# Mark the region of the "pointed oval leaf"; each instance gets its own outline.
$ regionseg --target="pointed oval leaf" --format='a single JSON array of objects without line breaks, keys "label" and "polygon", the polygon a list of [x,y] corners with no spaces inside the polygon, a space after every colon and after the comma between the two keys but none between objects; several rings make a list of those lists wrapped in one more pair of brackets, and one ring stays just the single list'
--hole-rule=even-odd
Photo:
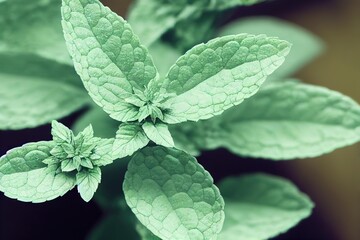
[{"label": "pointed oval leaf", "polygon": [[126,201],[139,220],[144,225],[154,234],[163,239],[185,240],[198,239],[211,240],[216,238],[222,227],[224,219],[224,202],[217,187],[213,184],[213,180],[209,173],[198,163],[195,158],[179,150],[161,147],[148,147],[138,152],[132,159],[129,164],[123,187]]},{"label": "pointed oval leaf", "polygon": [[88,202],[91,200],[95,193],[101,180],[101,171],[99,167],[95,167],[92,169],[84,170],[77,173],[76,176],[76,182],[78,191],[80,195],[84,201]]},{"label": "pointed oval leaf", "polygon": [[[83,81],[85,86],[93,100],[115,119],[121,121],[129,121],[136,120],[133,115],[137,110],[132,107],[133,106],[124,100],[133,94],[133,88],[143,91],[150,80],[158,77],[158,73],[146,48],[140,44],[138,37],[135,36],[130,26],[124,19],[112,12],[109,8],[105,7],[97,0],[63,0],[62,13],[63,19],[62,23],[65,37],[69,51],[73,59],[77,71]],[[129,111],[132,112],[132,118],[128,117]]]},{"label": "pointed oval leaf", "polygon": [[122,157],[130,156],[136,151],[146,146],[149,142],[149,140],[140,125],[136,124],[132,124],[124,123],[119,126],[119,127],[118,131],[116,133],[116,137],[113,146],[113,156],[115,156],[119,158],[124,158]]},{"label": "pointed oval leaf", "polygon": [[152,141],[158,145],[161,145],[167,147],[174,147],[174,142],[170,133],[167,125],[162,123],[158,123],[154,124],[151,122],[145,122],[142,126],[143,129],[147,137]]},{"label": "pointed oval leaf", "polygon": [[56,173],[56,167],[51,166],[49,167],[41,161],[43,161],[50,156],[50,151],[56,145],[52,142],[37,142],[27,144],[21,147],[12,149],[5,155],[0,158],[0,190],[8,197],[17,199],[21,201],[38,203],[41,202],[48,201],[63,195],[75,186],[75,177],[72,175],[64,173]]},{"label": "pointed oval leaf", "polygon": [[219,236],[219,239],[256,240],[268,239],[286,231],[296,225],[300,221],[310,215],[313,207],[313,203],[306,195],[302,193],[289,181],[278,177],[262,174],[256,174],[252,175],[247,175],[236,178],[227,178],[218,185],[226,202],[225,210],[226,218],[223,229]]},{"label": "pointed oval leaf", "polygon": [[222,115],[212,119],[195,123],[188,122],[175,125],[170,128],[176,146],[187,151],[197,152],[201,150],[210,150],[222,147],[226,148],[238,155],[277,160],[286,160],[300,158],[316,157],[334,150],[360,141],[360,105],[348,97],[325,88],[294,82],[282,83],[278,82],[266,87],[252,98],[240,105],[226,111]]},{"label": "pointed oval leaf", "polygon": [[277,160],[298,158],[315,157],[332,151],[338,148],[353,144],[360,141],[360,106],[350,98],[334,91],[321,87],[298,83],[278,83],[264,89],[253,98],[236,108],[236,112],[232,110],[224,113],[217,121],[222,121],[219,133],[223,136],[218,139],[218,145],[226,147],[235,153],[245,156],[259,157]]},{"label": "pointed oval leaf", "polygon": [[247,34],[240,34],[214,39],[205,44],[201,44],[196,46],[183,55],[170,70],[164,82],[154,81],[151,83],[169,94],[174,94],[177,96],[169,98],[162,106],[168,110],[164,115],[164,121],[168,123],[176,123],[190,120],[195,121],[203,119],[207,119],[220,114],[225,110],[244,101],[255,94],[268,75],[278,68],[283,62],[290,49],[290,44],[285,41],[263,35],[256,36]]}]

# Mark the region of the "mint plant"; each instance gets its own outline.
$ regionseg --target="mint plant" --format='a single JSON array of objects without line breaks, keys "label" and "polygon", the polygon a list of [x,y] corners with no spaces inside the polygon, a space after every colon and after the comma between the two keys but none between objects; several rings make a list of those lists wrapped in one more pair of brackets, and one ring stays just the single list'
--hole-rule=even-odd
[{"label": "mint plant", "polygon": [[[267,77],[280,67],[290,49],[290,43],[276,38],[239,32],[250,32],[257,28],[253,26],[248,30],[241,30],[245,25],[227,29],[234,35],[220,37],[194,47],[182,56],[177,51],[159,41],[159,37],[168,38],[174,30],[178,36],[183,34],[182,27],[199,18],[204,19],[233,6],[251,4],[258,1],[210,1],[195,2],[179,1],[141,1],[134,7],[130,21],[136,28],[145,26],[140,22],[147,19],[134,15],[153,12],[165,17],[163,22],[149,18],[150,32],[139,35],[150,49],[142,45],[129,24],[96,0],[64,0],[62,8],[64,35],[77,72],[90,96],[105,112],[98,112],[95,107],[77,123],[76,134],[54,120],[52,128],[53,141],[30,143],[12,150],[0,159],[0,190],[8,196],[22,201],[43,202],[61,196],[76,186],[82,198],[88,202],[98,189],[97,200],[105,208],[111,208],[112,214],[91,234],[91,239],[108,239],[118,230],[123,230],[120,236],[137,239],[268,239],[286,231],[311,213],[314,204],[292,184],[286,180],[270,175],[258,174],[225,179],[215,186],[212,177],[190,154],[199,154],[201,150],[225,147],[238,155],[268,158],[276,160],[315,156],[358,141],[360,137],[359,124],[360,108],[354,101],[336,92],[295,82],[284,83],[278,82],[264,86],[257,92]],[[12,93],[13,83],[29,81],[22,93],[37,101],[28,105],[43,103],[47,96],[36,89],[49,88],[48,97],[72,88],[73,98],[79,97],[79,104],[68,104],[69,108],[65,112],[43,116],[63,103],[61,98],[53,97],[54,103],[50,109],[40,105],[38,111],[21,119],[24,110],[8,114],[15,122],[3,121],[6,129],[17,129],[34,126],[65,115],[89,103],[85,93],[77,87],[79,82],[66,55],[57,55],[34,45],[32,52],[26,53],[21,44],[12,46],[12,33],[8,29],[0,38],[5,47],[0,49],[0,53],[7,65],[1,71],[12,77],[4,93]],[[29,3],[22,9],[19,1],[2,3],[6,12],[30,9],[35,12],[37,4]],[[129,161],[123,186],[124,197],[112,181],[105,178],[121,173]],[[301,65],[299,61],[280,72],[274,79],[287,77]],[[10,99],[5,107],[22,105],[18,92],[5,99]],[[57,11],[61,8],[52,1],[41,1],[41,6]],[[32,20],[42,25],[47,12],[40,12]],[[193,41],[185,35],[176,42],[191,46]],[[44,38],[42,44],[54,49],[57,42]],[[14,67],[21,58],[25,67],[21,73]],[[37,59],[34,65],[27,65],[26,59]],[[207,27],[211,28],[214,17],[210,17]],[[97,138],[88,122],[94,123]],[[38,68],[42,63],[50,68]],[[132,212],[124,205],[124,198]],[[53,28],[44,28],[47,34]],[[27,90],[34,86],[34,92]]]}]

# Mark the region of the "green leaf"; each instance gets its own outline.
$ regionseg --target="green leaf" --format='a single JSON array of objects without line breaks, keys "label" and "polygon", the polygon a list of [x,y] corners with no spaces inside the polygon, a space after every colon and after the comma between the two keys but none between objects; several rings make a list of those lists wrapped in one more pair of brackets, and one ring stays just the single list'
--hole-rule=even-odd
[{"label": "green leaf", "polygon": [[151,122],[145,122],[142,126],[143,129],[147,137],[152,141],[158,145],[161,145],[167,147],[174,147],[174,142],[170,133],[167,125],[162,123],[158,123],[154,124]]},{"label": "green leaf", "polygon": [[133,88],[144,91],[150,80],[158,78],[158,73],[146,48],[141,45],[138,38],[134,34],[129,24],[123,19],[104,6],[97,0],[63,0],[62,13],[63,19],[62,23],[65,37],[69,51],[74,61],[75,67],[91,97],[100,106],[113,118],[119,121],[132,121],[137,120],[138,107],[126,102],[125,99],[134,94]]},{"label": "green leaf", "polygon": [[54,119],[62,118],[77,110],[87,104],[89,100],[85,92],[77,87],[58,82],[54,82],[58,79],[50,79],[27,76],[23,76],[11,75],[0,73],[0,93],[2,101],[0,101],[0,107],[1,111],[0,116],[0,129],[7,130],[18,130],[18,129],[34,127],[47,123]]},{"label": "green leaf", "polygon": [[251,99],[238,106],[226,111],[220,116],[204,121],[194,122],[187,122],[170,126],[170,132],[174,138],[175,146],[179,148],[194,154],[202,150],[210,150],[223,147],[238,155],[277,160],[284,160],[300,158],[316,157],[334,150],[360,141],[360,106],[350,98],[325,88],[294,82],[283,83],[278,82],[264,88]]},{"label": "green leaf", "polygon": [[226,218],[223,229],[219,236],[219,239],[256,240],[268,239],[286,231],[296,225],[300,221],[310,215],[313,207],[313,203],[306,195],[302,193],[289,181],[278,177],[262,174],[255,174],[253,175],[247,175],[236,178],[227,178],[220,183],[219,187],[226,203],[225,210]]},{"label": "green leaf", "polygon": [[170,29],[174,27],[177,22],[181,20],[189,17],[197,11],[196,7],[190,6],[192,5],[184,6],[173,4],[168,4],[160,1],[138,0],[130,10],[129,17],[129,22],[132,26],[136,34],[141,38],[143,43],[147,46],[149,46],[157,40],[166,32]]},{"label": "green leaf", "polygon": [[71,130],[67,127],[61,123],[54,120],[52,121],[52,126],[51,133],[53,137],[53,140],[58,143],[71,143],[74,136]]},{"label": "green leaf", "polygon": [[[103,139],[95,138],[96,140],[96,147],[94,148],[94,152],[92,155],[92,163],[96,165],[97,166],[105,166],[111,164],[116,158],[117,160],[117,156],[116,155],[115,157],[112,151],[114,142],[114,138],[108,139]],[[96,159],[94,158],[96,155]]]},{"label": "green leaf", "polygon": [[118,240],[122,239],[131,240],[140,240],[139,235],[136,231],[133,222],[129,220],[132,214],[133,213],[122,212],[118,213],[113,213],[106,216],[102,218],[100,222],[94,228],[86,239],[91,240]]},{"label": "green leaf", "polygon": [[265,34],[269,36],[276,36],[293,44],[292,48],[283,65],[270,76],[271,80],[278,80],[291,76],[322,53],[324,49],[323,42],[311,33],[297,25],[272,17],[249,17],[230,24],[223,29],[219,34],[219,36],[229,35],[242,33],[259,34]]},{"label": "green leaf", "polygon": [[42,162],[50,156],[50,150],[56,145],[52,142],[37,142],[26,144],[21,147],[12,149],[5,155],[0,158],[0,190],[8,197],[20,200],[21,201],[38,203],[41,202],[48,201],[63,195],[75,186],[75,175],[64,173],[56,173],[57,167],[55,166],[48,166]]},{"label": "green leaf", "polygon": [[263,89],[259,94],[234,110],[227,111],[220,117],[223,128],[219,129],[222,135],[221,145],[240,155],[245,156],[259,157],[277,160],[297,158],[315,157],[354,143],[360,141],[360,106],[353,100],[339,93],[320,87],[297,83],[278,83]]},{"label": "green leaf", "polygon": [[61,18],[59,9],[61,4],[60,1],[46,0],[34,0],[30,1],[22,0],[13,0],[2,3],[0,11],[0,27],[1,31],[0,36],[0,55],[4,52],[28,53],[36,55],[43,58],[65,64],[72,65],[72,62],[66,48],[60,22]]},{"label": "green leaf", "polygon": [[145,225],[153,234],[163,239],[206,239],[210,240],[216,238],[222,227],[224,219],[224,202],[210,175],[202,166],[198,164],[195,158],[179,150],[161,147],[148,147],[136,153],[133,157],[129,164],[123,187],[126,201],[141,223]]},{"label": "green leaf", "polygon": [[158,88],[170,94],[176,94],[176,97],[172,97],[163,103],[162,107],[169,110],[164,115],[164,122],[173,124],[185,121],[197,121],[203,119],[207,119],[220,114],[225,110],[235,105],[239,104],[256,93],[260,86],[271,73],[282,64],[286,56],[290,49],[290,44],[276,38],[270,38],[263,35],[256,36],[245,34],[228,36],[212,40],[205,44],[201,44],[196,46],[183,55],[170,70],[164,82],[152,81],[152,89]]},{"label": "green leaf", "polygon": [[115,132],[118,130],[119,126],[119,122],[109,117],[102,109],[98,107],[94,107],[87,112],[78,119],[75,123],[73,127],[73,132],[77,133],[81,132],[84,128],[90,124],[92,124],[92,125],[94,129],[95,136],[103,138],[112,138],[115,136]]},{"label": "green leaf", "polygon": [[101,171],[99,167],[93,167],[95,168],[79,171],[76,175],[76,182],[78,191],[83,199],[84,201],[89,202],[92,198],[97,189],[99,184],[101,181]]},{"label": "green leaf", "polygon": [[144,147],[149,143],[149,139],[148,139],[140,125],[136,124],[131,124],[123,123],[119,126],[119,130],[116,132],[116,136],[113,147],[113,155],[118,157],[116,158],[122,158],[127,156],[131,156],[135,151]]}]

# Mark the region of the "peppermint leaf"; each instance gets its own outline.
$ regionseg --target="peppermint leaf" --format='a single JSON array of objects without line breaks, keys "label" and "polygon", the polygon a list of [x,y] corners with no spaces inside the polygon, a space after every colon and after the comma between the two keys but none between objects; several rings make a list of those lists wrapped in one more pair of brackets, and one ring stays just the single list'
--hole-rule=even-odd
[{"label": "peppermint leaf", "polygon": [[[72,141],[74,137],[74,136],[71,130],[67,127],[61,123],[54,120],[53,122],[52,120],[52,127],[51,132],[54,141],[61,144],[62,143],[66,143],[70,144]],[[72,147],[71,144],[70,146]]]},{"label": "peppermint leaf", "polygon": [[222,227],[224,219],[224,202],[210,175],[202,166],[198,164],[195,158],[179,150],[160,147],[148,147],[136,153],[133,157],[129,164],[123,187],[126,201],[141,223],[149,229],[154,234],[162,239],[189,239],[216,239]]},{"label": "peppermint leaf", "polygon": [[42,162],[50,157],[50,150],[56,145],[52,142],[37,142],[26,144],[21,147],[12,149],[5,155],[0,158],[0,190],[8,197],[17,199],[21,201],[38,203],[41,202],[48,201],[63,195],[75,186],[75,175],[64,173],[57,173],[57,167],[53,165],[48,166]]},{"label": "peppermint leaf", "polygon": [[91,97],[100,106],[113,118],[119,121],[132,121],[137,120],[136,115],[137,117],[138,107],[124,101],[130,96],[134,94],[132,89],[144,90],[150,80],[158,78],[158,73],[146,48],[141,45],[138,38],[134,34],[129,24],[110,10],[111,9],[104,7],[98,0],[63,0],[62,13],[63,19],[62,23],[65,37],[69,51],[74,61],[75,67]]},{"label": "peppermint leaf", "polygon": [[259,94],[234,110],[227,111],[221,116],[223,128],[219,129],[222,136],[221,145],[240,155],[245,156],[259,157],[277,160],[313,157],[330,152],[338,148],[350,145],[360,140],[360,106],[353,100],[339,93],[320,87],[297,83],[278,83],[263,89]]},{"label": "peppermint leaf", "polygon": [[225,27],[219,34],[220,36],[243,33],[258,34],[265,34],[269,36],[276,36],[292,43],[292,48],[283,65],[270,76],[270,80],[278,80],[291,76],[321,54],[324,49],[323,42],[311,33],[297,25],[271,17],[258,17],[252,17],[244,18]]},{"label": "peppermint leaf", "polygon": [[112,151],[114,142],[114,138],[108,139],[100,139],[96,138],[96,146],[94,150],[94,152],[92,156],[92,163],[96,165],[97,166],[105,166],[111,164],[117,157],[116,155],[115,157]]},{"label": "peppermint leaf", "polygon": [[131,156],[135,151],[144,147],[149,143],[149,139],[148,139],[140,125],[123,123],[119,126],[119,130],[117,131],[116,136],[113,147],[113,155],[117,157],[118,158],[122,158],[127,156]]},{"label": "peppermint leaf", "polygon": [[226,202],[225,210],[226,218],[223,229],[218,238],[221,239],[256,240],[268,239],[276,236],[286,231],[296,225],[300,221],[310,215],[313,207],[313,204],[309,198],[298,190],[292,183],[287,180],[274,176],[262,174],[256,174],[252,175],[247,175],[236,178],[227,178],[218,185]]},{"label": "peppermint leaf", "polygon": [[88,202],[91,200],[95,193],[101,180],[101,171],[99,167],[93,167],[95,168],[79,171],[76,175],[76,182],[78,191],[83,199],[84,201]]},{"label": "peppermint leaf", "polygon": [[161,145],[167,147],[174,147],[174,143],[172,137],[170,133],[167,125],[162,123],[157,123],[153,124],[152,122],[145,122],[142,126],[143,129],[147,137],[152,141],[158,145]]},{"label": "peppermint leaf", "polygon": [[162,108],[169,109],[164,115],[164,122],[172,124],[190,120],[191,121],[196,121],[209,118],[220,114],[225,110],[235,105],[239,104],[256,93],[260,86],[271,73],[282,64],[290,49],[290,44],[285,41],[267,37],[263,35],[256,36],[244,34],[228,36],[212,40],[205,44],[201,44],[196,46],[183,55],[170,70],[164,82],[152,81],[152,89],[160,89],[169,94],[176,94],[176,97],[171,97],[162,104]]},{"label": "peppermint leaf", "polygon": [[350,145],[360,140],[360,106],[350,98],[336,92],[320,87],[295,82],[279,83],[270,84],[251,99],[236,107],[225,112],[220,116],[204,121],[200,121],[196,123],[188,122],[171,126],[170,130],[175,142],[176,147],[192,153],[196,153],[202,150],[210,150],[223,147],[238,155],[277,160],[284,160],[300,158],[316,157],[332,151],[338,148]]}]

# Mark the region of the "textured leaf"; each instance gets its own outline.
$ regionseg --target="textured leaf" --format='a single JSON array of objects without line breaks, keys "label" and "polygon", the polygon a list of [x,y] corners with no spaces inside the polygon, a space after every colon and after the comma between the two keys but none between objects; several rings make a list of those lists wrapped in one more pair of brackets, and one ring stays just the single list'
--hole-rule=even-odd
[{"label": "textured leaf", "polygon": [[131,156],[135,151],[144,147],[149,143],[149,139],[148,139],[140,125],[124,123],[120,125],[119,129],[116,133],[116,138],[114,142],[113,149],[113,155],[119,157],[117,158],[122,158],[127,156]]},{"label": "textured leaf", "polygon": [[38,203],[41,202],[48,201],[63,195],[75,186],[75,176],[64,173],[56,173],[56,167],[49,167],[41,161],[44,160],[50,156],[50,150],[56,145],[52,142],[38,142],[34,143],[30,143],[18,148],[13,149],[7,152],[8,153],[0,158],[0,190],[3,191],[6,196],[17,199],[21,201]]},{"label": "textured leaf", "polygon": [[72,62],[66,48],[60,22],[61,18],[59,9],[60,9],[61,2],[52,0],[13,0],[2,3],[0,10],[1,19],[0,20],[0,53],[5,52],[30,53],[51,60],[70,65],[72,65]]},{"label": "textured leaf", "polygon": [[153,124],[152,122],[145,122],[142,126],[143,129],[147,137],[152,141],[158,145],[161,145],[167,147],[174,147],[174,143],[172,137],[166,124],[160,123]]},{"label": "textured leaf", "polygon": [[194,121],[210,118],[221,113],[232,106],[240,104],[243,100],[250,97],[255,94],[268,75],[281,65],[290,49],[289,43],[275,38],[269,38],[263,35],[256,36],[245,34],[228,36],[212,40],[205,44],[201,44],[196,46],[183,55],[170,70],[166,78],[162,83],[154,81],[152,84],[160,86],[168,93],[178,95],[168,99],[162,106],[168,110],[164,115],[164,121],[168,123],[176,123],[189,120]]},{"label": "textured leaf", "polygon": [[223,210],[224,206],[223,200],[209,173],[203,169],[203,167],[197,163],[196,159],[185,153],[179,150],[161,147],[153,147],[141,150],[133,157],[129,164],[123,187],[126,201],[141,223],[145,225],[151,232],[163,239],[185,240],[196,239],[216,239],[222,227],[224,216]]},{"label": "textured leaf", "polygon": [[98,107],[94,107],[87,112],[78,119],[75,123],[73,127],[73,132],[77,133],[81,132],[84,128],[90,124],[92,124],[94,131],[95,136],[105,138],[112,138],[116,135],[115,134],[119,127],[119,122],[109,117],[102,109]]},{"label": "textured leaf", "polygon": [[74,136],[71,130],[61,123],[54,120],[51,125],[52,125],[51,132],[54,141],[58,143],[63,143],[65,142],[70,143]]},{"label": "textured leaf", "polygon": [[62,23],[65,37],[69,51],[74,61],[76,70],[83,81],[85,86],[93,100],[107,112],[113,118],[120,121],[132,121],[137,120],[136,115],[138,108],[133,105],[126,102],[125,99],[132,95],[134,88],[143,91],[150,80],[158,78],[158,73],[146,48],[141,45],[138,38],[134,34],[129,24],[110,10],[102,5],[98,0],[63,0],[62,13],[63,19]]},{"label": "textured leaf", "polygon": [[321,87],[298,83],[282,83],[278,82],[266,87],[251,99],[236,107],[225,112],[220,116],[209,120],[192,123],[188,122],[175,125],[170,128],[176,146],[183,150],[195,153],[201,150],[209,150],[224,147],[241,156],[247,156],[277,160],[285,160],[299,158],[315,157],[354,143],[360,141],[360,106],[350,98],[331,90]]},{"label": "textured leaf", "polygon": [[57,119],[68,115],[88,103],[88,99],[85,93],[79,89],[54,82],[48,81],[48,79],[34,79],[18,77],[8,75],[0,74],[0,96],[1,94],[0,107],[1,111],[0,118],[0,129],[11,129],[13,130],[25,128],[35,127],[49,122],[53,119]]},{"label": "textured leaf", "polygon": [[311,214],[313,205],[307,196],[302,193],[289,181],[278,177],[261,174],[248,175],[237,178],[229,178],[220,183],[219,187],[223,195],[226,202],[225,210],[226,218],[223,229],[219,236],[219,239],[256,240],[268,239],[286,231]]},{"label": "textured leaf", "polygon": [[283,84],[279,83],[271,87],[266,88],[252,99],[240,106],[234,111],[229,111],[221,115],[223,128],[220,130],[224,136],[221,144],[234,152],[244,156],[260,157],[278,160],[285,159],[312,157],[318,156],[344,146],[350,145],[360,140],[360,106],[350,98],[336,92],[324,88],[304,84],[292,83]]},{"label": "textured leaf", "polygon": [[112,151],[114,142],[114,139],[112,138],[108,139],[104,139],[94,138],[96,139],[96,143],[97,145],[94,150],[94,155],[98,158],[96,159],[92,159],[92,163],[96,165],[97,166],[105,166],[110,164],[114,162],[113,161],[117,159],[117,156],[114,156]]},{"label": "textured leaf", "polygon": [[99,167],[95,167],[92,169],[84,170],[77,173],[76,176],[76,182],[78,191],[83,199],[84,201],[89,202],[92,198],[97,189],[99,184],[101,181],[101,171]]},{"label": "textured leaf", "polygon": [[258,17],[251,17],[243,19],[228,25],[220,32],[220,36],[244,33],[257,34],[265,34],[269,36],[275,36],[288,41],[293,44],[291,51],[287,57],[283,65],[269,77],[273,80],[278,80],[292,75],[322,53],[324,48],[322,41],[306,30],[294,24],[271,17]]},{"label": "textured leaf", "polygon": [[111,214],[104,217],[95,227],[91,232],[87,238],[89,240],[118,240],[122,239],[131,240],[140,240],[139,235],[136,231],[133,222],[129,220],[132,213],[127,213],[121,212],[119,213]]}]

